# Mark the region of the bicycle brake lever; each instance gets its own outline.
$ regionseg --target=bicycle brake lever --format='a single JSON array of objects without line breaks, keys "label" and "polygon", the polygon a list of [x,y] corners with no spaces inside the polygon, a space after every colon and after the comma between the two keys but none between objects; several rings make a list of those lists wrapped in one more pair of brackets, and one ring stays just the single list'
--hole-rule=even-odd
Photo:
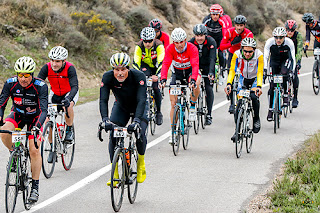
[{"label": "bicycle brake lever", "polygon": [[102,133],[102,128],[103,130],[102,126],[103,122],[100,122],[98,127],[98,131],[97,136],[99,138],[100,142],[103,142]]}]

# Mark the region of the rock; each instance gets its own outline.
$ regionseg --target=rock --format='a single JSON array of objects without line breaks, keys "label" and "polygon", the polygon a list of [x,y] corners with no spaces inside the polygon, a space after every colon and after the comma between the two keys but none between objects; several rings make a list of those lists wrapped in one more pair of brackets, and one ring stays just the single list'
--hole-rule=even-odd
[{"label": "rock", "polygon": [[2,55],[0,55],[0,64],[6,69],[10,68],[10,64],[8,60]]},{"label": "rock", "polygon": [[15,27],[11,25],[2,25],[2,29],[4,32],[4,33],[12,36],[15,37],[19,36],[21,34],[20,30]]},{"label": "rock", "polygon": [[41,36],[41,40],[42,44],[41,42],[41,47],[42,49],[46,49],[48,46],[48,40],[44,35],[42,38]]},{"label": "rock", "polygon": [[129,52],[130,49],[131,48],[125,45],[121,44],[120,47],[121,47],[121,51],[127,53]]}]

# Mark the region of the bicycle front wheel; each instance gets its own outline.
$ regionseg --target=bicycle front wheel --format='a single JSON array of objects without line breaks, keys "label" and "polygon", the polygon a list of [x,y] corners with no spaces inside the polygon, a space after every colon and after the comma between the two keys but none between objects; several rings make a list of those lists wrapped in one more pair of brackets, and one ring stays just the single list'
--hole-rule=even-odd
[{"label": "bicycle front wheel", "polygon": [[241,108],[238,115],[236,127],[236,133],[235,146],[236,154],[237,158],[240,158],[242,151],[243,140],[244,134],[244,112],[242,108]]},{"label": "bicycle front wheel", "polygon": [[[43,132],[43,140],[41,146],[42,167],[42,169],[43,173],[46,178],[50,178],[52,175],[54,171],[56,159],[56,153],[52,147],[52,145],[50,142],[50,135],[52,140],[51,141],[55,140],[55,137],[52,137],[53,124],[50,120],[45,126]],[[52,159],[49,159],[49,155],[50,157]]]},{"label": "bicycle front wheel", "polygon": [[71,167],[73,162],[75,149],[75,129],[73,125],[72,130],[73,132],[74,130],[74,137],[73,141],[69,142],[63,142],[63,154],[61,156],[62,160],[62,164],[64,168],[66,171],[70,170]]},{"label": "bicycle front wheel", "polygon": [[205,121],[207,113],[206,99],[205,92],[203,89],[200,94],[201,94],[201,99],[199,103],[200,112],[201,124],[202,129],[205,129]]},{"label": "bicycle front wheel", "polygon": [[14,151],[10,155],[7,167],[6,183],[5,188],[5,204],[6,212],[9,213],[13,213],[15,209],[17,196],[18,195],[19,179],[19,169],[18,169],[20,161],[19,160],[18,155],[19,154]]},{"label": "bicycle front wheel", "polygon": [[247,132],[246,137],[246,149],[247,153],[250,153],[252,148],[253,140],[253,112],[250,110],[247,111],[247,115],[246,132]]},{"label": "bicycle front wheel", "polygon": [[[124,191],[125,179],[125,159],[123,155],[122,149],[118,148],[117,148],[114,154],[113,161],[112,160],[111,180],[111,198],[112,204],[114,211],[118,212],[120,209],[122,204]],[[118,171],[118,175],[115,175],[116,171]]]},{"label": "bicycle front wheel", "polygon": [[128,173],[128,194],[128,198],[130,203],[133,204],[136,198],[138,188],[137,175],[137,168],[138,154],[136,149],[132,149],[130,152],[130,163]]},{"label": "bicycle front wheel", "polygon": [[276,98],[274,98],[275,103],[274,104],[274,116],[273,114],[274,120],[273,118],[274,122],[274,133],[276,133],[277,129],[278,122],[279,116],[279,107],[278,96],[278,92],[276,92],[275,95]]},{"label": "bicycle front wheel", "polygon": [[23,200],[25,209],[28,210],[32,207],[31,206],[28,200],[28,199],[30,195],[32,183],[32,179],[31,166],[29,153],[27,152],[25,157],[22,157],[22,176],[21,183],[23,190]]},{"label": "bicycle front wheel", "polygon": [[191,126],[191,122],[189,120],[189,108],[190,107],[186,106],[184,114],[185,115],[184,118],[184,122],[183,120],[184,125],[184,129],[183,142],[183,146],[184,150],[187,150],[188,145],[189,141],[189,135]]},{"label": "bicycle front wheel", "polygon": [[195,134],[198,134],[200,125],[200,109],[201,111],[199,104],[200,100],[201,102],[200,98],[199,96],[195,107],[196,113],[196,118],[193,122],[194,130]]},{"label": "bicycle front wheel", "polygon": [[319,75],[319,66],[317,65],[317,61],[315,61],[314,66],[314,68],[312,72],[312,78],[313,90],[316,95],[320,94],[319,93],[319,82],[320,84]]},{"label": "bicycle front wheel", "polygon": [[174,155],[177,156],[179,151],[180,142],[181,134],[180,114],[180,107],[177,105],[176,104],[174,111],[173,117],[172,130],[172,136],[171,134],[172,140],[172,146]]},{"label": "bicycle front wheel", "polygon": [[155,133],[156,124],[155,115],[156,111],[155,100],[153,98],[150,100],[151,102],[150,106],[149,104],[150,109],[149,110],[149,114],[150,118],[149,119],[150,131],[151,135],[154,135]]}]

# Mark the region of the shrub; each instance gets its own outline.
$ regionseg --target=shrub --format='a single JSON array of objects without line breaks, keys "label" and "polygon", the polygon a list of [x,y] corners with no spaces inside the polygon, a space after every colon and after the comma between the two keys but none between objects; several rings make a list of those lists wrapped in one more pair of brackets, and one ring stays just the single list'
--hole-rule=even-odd
[{"label": "shrub", "polygon": [[35,34],[26,34],[23,38],[22,36],[20,43],[22,43],[26,48],[30,50],[31,49],[46,49],[46,48],[48,44],[48,40],[44,36]]},{"label": "shrub", "polygon": [[156,0],[152,0],[152,2],[155,8],[159,9],[163,15],[167,18],[169,22],[173,23],[180,19],[180,12],[182,1],[180,0],[160,0],[162,1]]},{"label": "shrub", "polygon": [[63,35],[63,41],[65,42],[65,46],[67,49],[71,49],[77,52],[83,52],[89,49],[91,43],[87,37],[80,32],[74,29],[70,28],[69,29],[71,30],[64,34]]},{"label": "shrub", "polygon": [[127,22],[134,33],[134,34],[139,35],[140,35],[141,30],[145,27],[148,26],[149,21],[153,18],[152,17],[148,10],[145,6],[138,6],[129,11],[126,15],[126,18]]}]

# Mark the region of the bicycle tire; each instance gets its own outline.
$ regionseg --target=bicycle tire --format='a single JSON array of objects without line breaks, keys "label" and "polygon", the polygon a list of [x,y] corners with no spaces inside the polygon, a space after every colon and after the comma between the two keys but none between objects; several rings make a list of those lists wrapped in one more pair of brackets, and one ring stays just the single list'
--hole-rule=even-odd
[{"label": "bicycle tire", "polygon": [[[55,150],[54,153],[53,161],[52,163],[48,163],[48,159],[49,155],[52,150],[52,148],[49,141],[49,134],[50,128],[52,131],[53,125],[53,124],[50,120],[45,126],[43,130],[43,140],[41,146],[42,167],[42,170],[44,175],[47,179],[51,177],[54,171],[56,159],[57,155]],[[52,140],[55,140],[55,138],[52,134]]]},{"label": "bicycle tire", "polygon": [[242,150],[243,140],[244,122],[243,116],[244,112],[242,108],[239,111],[238,117],[237,119],[236,130],[235,147],[236,154],[237,158],[240,158]]},{"label": "bicycle tire", "polygon": [[151,101],[153,102],[150,105],[149,113],[150,117],[149,119],[150,131],[151,135],[154,135],[155,133],[156,123],[155,116],[156,112],[155,105],[155,101],[152,97]]},{"label": "bicycle tire", "polygon": [[130,179],[130,183],[128,186],[128,198],[130,203],[133,204],[136,198],[138,188],[137,175],[137,168],[138,154],[136,149],[132,149],[131,151],[130,149],[130,164],[128,167],[128,178]]},{"label": "bicycle tire", "polygon": [[70,170],[71,167],[74,159],[75,145],[76,141],[75,136],[75,129],[73,124],[72,129],[74,132],[74,138],[72,142],[70,143],[63,142],[63,154],[61,154],[62,162],[62,164],[64,168],[66,171]]},{"label": "bicycle tire", "polygon": [[[285,106],[283,107],[284,117],[287,118],[287,116],[289,109],[289,105],[287,106]],[[288,103],[290,104],[290,102]],[[288,98],[289,98],[289,97],[288,96]]]},{"label": "bicycle tire", "polygon": [[9,213],[13,213],[15,209],[17,197],[19,189],[19,170],[18,168],[19,164],[18,155],[14,150],[10,155],[7,167],[6,181],[5,190],[5,204],[6,212]]},{"label": "bicycle tire", "polygon": [[317,63],[317,61],[315,61],[314,64],[312,74],[312,82],[313,90],[316,96],[317,95],[319,94],[319,89],[320,83],[319,85],[320,81],[319,78],[317,74],[317,70],[319,73],[319,67]]},{"label": "bicycle tire", "polygon": [[247,131],[246,140],[246,149],[247,153],[250,153],[252,149],[253,139],[254,134],[253,133],[253,114],[252,110],[249,110],[247,111],[248,121],[250,123],[245,126],[249,129],[245,130]]},{"label": "bicycle tire", "polygon": [[171,134],[172,140],[172,146],[174,155],[177,156],[179,151],[180,142],[181,134],[180,117],[180,108],[177,104],[174,109],[173,119],[172,128],[172,136]]},{"label": "bicycle tire", "polygon": [[200,98],[199,96],[197,102],[195,106],[196,114],[196,119],[197,120],[193,121],[193,125],[195,134],[198,134],[199,133],[200,123],[200,109],[199,104]]},{"label": "bicycle tire", "polygon": [[202,93],[201,96],[202,96],[200,105],[201,113],[201,125],[202,129],[205,129],[205,121],[207,113],[207,109],[205,92],[203,89],[201,92]]},{"label": "bicycle tire", "polygon": [[187,105],[186,108],[184,112],[185,116],[184,117],[184,127],[183,142],[183,146],[184,150],[187,150],[189,141],[189,137],[190,129],[191,127],[190,122],[188,118],[189,118],[189,108]]},{"label": "bicycle tire", "polygon": [[[111,186],[110,184],[111,192],[111,196],[112,206],[115,212],[118,212],[120,209],[122,204],[124,191],[125,179],[125,160],[124,156],[123,151],[121,148],[117,148],[114,154],[113,160],[112,161],[111,180]],[[119,177],[115,178],[114,177],[114,171],[117,166],[118,170]]]},{"label": "bicycle tire", "polygon": [[[216,70],[214,84],[215,82],[215,88],[216,92],[218,92],[219,80],[220,70],[221,72],[220,68],[217,69],[219,70]],[[217,66],[219,67],[221,66]]]},{"label": "bicycle tire", "polygon": [[32,182],[31,163],[29,153],[27,150],[24,159],[22,156],[22,176],[21,183],[23,191],[23,201],[25,209],[28,210],[31,208],[31,205],[29,201],[28,200],[31,190]]},{"label": "bicycle tire", "polygon": [[278,92],[276,92],[275,95],[276,98],[274,98],[275,103],[274,104],[274,120],[273,118],[274,122],[274,132],[276,135],[277,127],[277,126],[279,114],[278,110],[279,112],[278,99]]}]

